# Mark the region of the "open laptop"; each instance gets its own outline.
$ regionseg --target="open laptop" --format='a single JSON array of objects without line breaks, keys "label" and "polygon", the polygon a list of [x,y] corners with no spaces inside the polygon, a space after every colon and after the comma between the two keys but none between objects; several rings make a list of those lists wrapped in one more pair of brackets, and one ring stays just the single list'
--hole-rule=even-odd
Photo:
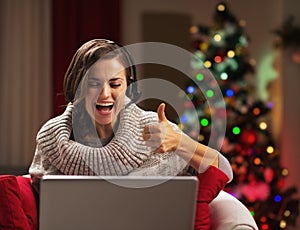
[{"label": "open laptop", "polygon": [[119,177],[77,176],[44,176],[41,182],[39,224],[41,230],[69,230],[87,230],[91,229],[110,230],[166,230],[170,229],[175,230],[193,230],[194,224],[198,183],[197,177],[186,176],[168,177],[129,177],[125,176]]}]

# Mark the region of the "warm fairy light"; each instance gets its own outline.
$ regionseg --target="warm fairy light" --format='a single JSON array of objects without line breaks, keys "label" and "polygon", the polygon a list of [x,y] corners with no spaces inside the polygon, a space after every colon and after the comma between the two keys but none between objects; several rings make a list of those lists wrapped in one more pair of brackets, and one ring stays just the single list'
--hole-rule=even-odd
[{"label": "warm fairy light", "polygon": [[200,134],[198,137],[198,141],[203,141],[205,139],[204,135]]},{"label": "warm fairy light", "polygon": [[266,130],[267,128],[268,127],[266,122],[260,122],[259,127],[261,130]]},{"label": "warm fairy light", "polygon": [[274,153],[274,147],[272,146],[268,146],[266,150],[268,154],[270,154]]},{"label": "warm fairy light", "polygon": [[287,176],[289,174],[288,169],[285,168],[284,170],[283,168],[281,173],[283,176]]},{"label": "warm fairy light", "polygon": [[281,220],[279,226],[280,224],[280,227],[281,229],[286,228],[287,224],[285,220]]},{"label": "warm fairy light", "polygon": [[213,38],[216,42],[220,42],[222,38],[220,34],[215,34]]},{"label": "warm fairy light", "polygon": [[205,51],[208,49],[209,45],[207,42],[204,42],[199,45],[200,50]]},{"label": "warm fairy light", "polygon": [[229,58],[233,58],[235,56],[235,52],[233,50],[229,50],[227,53],[227,55]]},{"label": "warm fairy light", "polygon": [[187,97],[191,100],[193,100],[194,96],[194,94],[187,94]]},{"label": "warm fairy light", "polygon": [[223,12],[221,11],[225,11],[225,5],[224,4],[220,4],[217,6],[217,10]]},{"label": "warm fairy light", "polygon": [[178,126],[179,129],[182,130],[184,129],[184,125],[181,123],[179,123]]},{"label": "warm fairy light", "polygon": [[197,32],[199,31],[197,26],[191,26],[190,29],[190,33],[193,34],[199,33]]},{"label": "warm fairy light", "polygon": [[227,80],[228,78],[228,74],[226,72],[222,72],[220,76],[221,79],[223,80]]},{"label": "warm fairy light", "polygon": [[212,64],[211,62],[207,60],[207,61],[204,62],[204,66],[207,68],[209,68],[213,65]]},{"label": "warm fairy light", "polygon": [[246,25],[246,21],[245,20],[241,20],[240,19],[239,24],[241,27],[245,27]]},{"label": "warm fairy light", "polygon": [[256,60],[254,59],[250,59],[249,62],[250,65],[255,66],[256,64]]},{"label": "warm fairy light", "polygon": [[285,210],[283,214],[286,218],[287,217],[291,215],[291,214],[290,210]]},{"label": "warm fairy light", "polygon": [[258,115],[260,114],[260,109],[257,107],[256,106],[253,110],[253,114],[257,116]]},{"label": "warm fairy light", "polygon": [[253,161],[255,165],[260,165],[261,163],[261,159],[257,157],[256,158],[255,157]]}]

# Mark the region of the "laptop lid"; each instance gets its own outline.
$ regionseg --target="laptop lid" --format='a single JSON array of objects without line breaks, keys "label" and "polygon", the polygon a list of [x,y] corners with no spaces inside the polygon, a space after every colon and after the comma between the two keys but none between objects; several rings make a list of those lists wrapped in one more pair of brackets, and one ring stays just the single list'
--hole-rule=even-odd
[{"label": "laptop lid", "polygon": [[186,176],[168,177],[128,177],[124,176],[120,177],[72,176],[44,176],[41,182],[40,199],[40,209],[39,218],[40,230],[61,230],[80,230],[96,229],[107,230],[118,230],[122,229],[129,230],[164,230],[168,229],[177,230],[193,230],[194,224],[198,183],[197,177]]}]

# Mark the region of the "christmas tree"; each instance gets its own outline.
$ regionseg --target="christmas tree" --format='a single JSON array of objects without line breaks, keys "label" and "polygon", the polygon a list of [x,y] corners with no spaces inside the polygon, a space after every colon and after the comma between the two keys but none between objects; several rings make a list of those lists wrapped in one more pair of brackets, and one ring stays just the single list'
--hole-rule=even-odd
[{"label": "christmas tree", "polygon": [[[295,187],[286,188],[284,182],[289,170],[281,166],[280,157],[280,147],[275,144],[272,135],[272,127],[270,113],[273,103],[263,101],[257,97],[255,85],[255,61],[251,58],[248,48],[249,38],[245,31],[245,22],[236,18],[230,11],[225,3],[221,2],[216,7],[212,25],[199,25],[191,27],[192,47],[195,59],[191,61],[191,71],[195,79],[187,83],[186,90],[189,100],[185,105],[185,110],[178,122],[180,127],[187,133],[202,143],[208,144],[211,139],[218,135],[211,130],[212,122],[212,116],[226,117],[226,131],[220,151],[231,163],[234,174],[234,180],[226,186],[226,191],[240,200],[250,211],[261,230],[285,229],[289,226],[294,226],[298,215],[299,200],[294,197],[297,192]],[[209,71],[215,78],[222,93],[226,109],[224,114],[218,110],[218,101],[213,99],[216,94],[213,85],[207,77],[205,71],[198,71],[199,66]],[[195,120],[191,115],[191,111],[195,108],[199,120],[200,128],[199,133],[195,127]],[[199,90],[196,83],[208,86]],[[208,99],[212,103],[207,103]]]}]

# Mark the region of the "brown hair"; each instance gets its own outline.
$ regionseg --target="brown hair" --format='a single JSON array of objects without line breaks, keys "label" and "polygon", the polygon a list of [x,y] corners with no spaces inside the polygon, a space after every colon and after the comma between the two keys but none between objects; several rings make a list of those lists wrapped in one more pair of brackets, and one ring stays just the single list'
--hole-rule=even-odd
[{"label": "brown hair", "polygon": [[134,76],[132,76],[131,66],[134,64],[130,62],[127,51],[124,51],[123,47],[112,41],[104,39],[96,39],[88,41],[84,44],[78,49],[74,55],[66,72],[64,78],[64,92],[65,98],[67,103],[74,101],[77,89],[78,90],[79,85],[86,74],[89,68],[97,61],[101,58],[109,59],[108,58],[118,57],[126,69],[127,84]]}]

